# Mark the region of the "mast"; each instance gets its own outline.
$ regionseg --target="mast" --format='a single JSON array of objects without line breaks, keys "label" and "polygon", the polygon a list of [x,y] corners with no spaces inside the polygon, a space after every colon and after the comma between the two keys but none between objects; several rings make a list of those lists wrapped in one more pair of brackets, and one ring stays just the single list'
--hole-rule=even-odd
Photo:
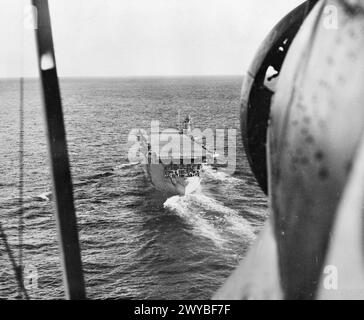
[{"label": "mast", "polygon": [[84,299],[86,296],[85,292],[81,258],[74,204],[73,200],[73,188],[70,170],[61,100],[55,58],[51,26],[49,10],[48,4],[48,0],[32,0],[33,7],[35,6],[37,14],[37,25],[35,30],[38,54],[38,62],[43,94],[44,110],[46,125],[50,160],[53,182],[53,192],[55,196],[56,214],[56,221],[59,240],[60,253],[62,262],[65,293],[66,299]]}]

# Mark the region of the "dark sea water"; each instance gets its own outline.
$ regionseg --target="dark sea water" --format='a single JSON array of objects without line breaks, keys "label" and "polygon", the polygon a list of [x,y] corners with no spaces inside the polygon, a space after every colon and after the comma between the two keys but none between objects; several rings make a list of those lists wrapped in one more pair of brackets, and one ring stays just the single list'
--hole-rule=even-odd
[{"label": "dark sea water", "polygon": [[[192,78],[70,79],[61,79],[61,86],[77,213],[88,298],[195,299],[209,298],[242,259],[267,217],[267,202],[250,171],[241,144],[238,114],[238,105],[242,79],[238,77],[198,77]],[[128,161],[128,134],[132,128],[150,128],[150,120],[159,120],[164,128],[176,126],[178,110],[193,117],[195,128],[237,128],[237,171],[231,175],[208,169],[204,174],[201,191],[197,194],[168,198],[152,187],[145,178],[141,166]],[[29,291],[31,299],[63,298],[62,277],[54,218],[50,179],[39,86],[37,80],[26,80],[25,85],[25,195],[24,263],[28,271],[37,275],[38,284]],[[19,107],[19,82],[15,80],[0,80],[0,172],[0,218],[15,256],[18,252]],[[4,246],[0,242],[0,298],[13,298],[17,296],[17,287]]]}]

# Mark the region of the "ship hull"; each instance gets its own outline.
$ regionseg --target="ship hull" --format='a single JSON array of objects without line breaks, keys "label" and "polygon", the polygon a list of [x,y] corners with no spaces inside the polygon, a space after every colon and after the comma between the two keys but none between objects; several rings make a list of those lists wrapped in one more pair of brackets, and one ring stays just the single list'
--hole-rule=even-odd
[{"label": "ship hull", "polygon": [[140,162],[144,170],[146,176],[155,188],[169,195],[184,195],[199,192],[201,181],[200,173],[203,165],[206,161],[207,155],[213,157],[213,153],[208,152],[201,143],[198,143],[194,137],[176,130],[164,132],[157,140],[157,146],[152,144],[150,139],[140,132],[138,136],[140,154],[142,159]]},{"label": "ship hull", "polygon": [[200,187],[200,182],[201,178],[197,176],[195,177],[173,177],[165,176],[165,168],[164,164],[143,164],[142,166],[146,176],[155,188],[164,193],[168,195],[184,195],[194,193],[198,191]]}]

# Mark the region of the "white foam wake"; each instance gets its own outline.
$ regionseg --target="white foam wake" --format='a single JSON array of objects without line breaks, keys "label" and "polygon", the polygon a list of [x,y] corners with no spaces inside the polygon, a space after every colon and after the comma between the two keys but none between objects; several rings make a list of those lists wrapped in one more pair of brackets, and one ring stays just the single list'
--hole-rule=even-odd
[{"label": "white foam wake", "polygon": [[34,197],[34,199],[38,200],[39,201],[49,201],[52,194],[52,192],[45,192],[43,193],[42,193]]},{"label": "white foam wake", "polygon": [[200,235],[210,239],[218,246],[221,246],[225,241],[219,234],[213,225],[207,220],[202,217],[200,213],[194,211],[191,207],[187,200],[188,196],[174,196],[167,199],[164,204],[164,207],[174,211],[175,213],[186,221],[193,226],[194,230],[198,232]]},{"label": "white foam wake", "polygon": [[196,177],[190,177],[186,179],[187,184],[185,187],[185,194],[199,193],[201,191],[200,178]]},{"label": "white foam wake", "polygon": [[214,169],[210,166],[204,166],[203,169],[203,177],[213,180],[220,181],[237,182],[241,183],[241,180],[234,177],[221,170]]},{"label": "white foam wake", "polygon": [[244,238],[246,242],[251,242],[255,237],[253,226],[236,211],[223,205],[223,204],[214,199],[208,197],[202,194],[189,194],[185,196],[174,196],[166,200],[164,207],[174,211],[177,214],[193,226],[194,230],[196,231],[201,235],[210,239],[217,245],[223,245],[228,239],[228,235],[232,233],[237,236]]},{"label": "white foam wake", "polygon": [[237,234],[249,239],[254,239],[255,235],[254,234],[253,228],[247,220],[239,214],[239,212],[226,206],[218,201],[212,198],[206,196],[202,194],[196,194],[194,195],[190,195],[190,199],[194,202],[195,205],[205,209],[206,210],[215,212],[219,214],[220,218],[220,224],[224,225],[227,229]]},{"label": "white foam wake", "polygon": [[129,163],[121,164],[116,167],[116,170],[118,170],[131,167],[135,166],[139,164],[139,162],[131,162]]}]

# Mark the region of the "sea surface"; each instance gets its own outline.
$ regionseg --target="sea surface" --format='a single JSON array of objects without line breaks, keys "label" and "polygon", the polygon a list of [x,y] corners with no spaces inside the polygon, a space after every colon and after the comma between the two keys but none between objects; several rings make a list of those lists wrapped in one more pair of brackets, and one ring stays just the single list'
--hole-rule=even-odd
[{"label": "sea surface", "polygon": [[[242,81],[241,77],[197,77],[151,78],[114,78],[60,79],[70,158],[87,296],[96,299],[203,299],[211,297],[245,255],[268,215],[267,200],[257,185],[245,157],[241,141],[238,114],[239,98]],[[201,190],[195,194],[167,197],[151,186],[139,165],[128,161],[128,133],[134,128],[149,129],[151,120],[159,120],[162,128],[176,128],[178,109],[182,115],[191,114],[195,127],[202,129],[237,129],[237,169],[232,175],[209,168],[204,172]],[[39,82],[34,79],[27,79],[24,88],[25,125],[24,160],[24,242],[22,248],[26,280],[30,297],[34,299],[64,298],[56,229]],[[0,80],[0,220],[5,231],[14,257],[18,258],[19,212],[19,80]],[[16,281],[3,243],[0,239],[0,298],[14,298],[18,296]]]}]

